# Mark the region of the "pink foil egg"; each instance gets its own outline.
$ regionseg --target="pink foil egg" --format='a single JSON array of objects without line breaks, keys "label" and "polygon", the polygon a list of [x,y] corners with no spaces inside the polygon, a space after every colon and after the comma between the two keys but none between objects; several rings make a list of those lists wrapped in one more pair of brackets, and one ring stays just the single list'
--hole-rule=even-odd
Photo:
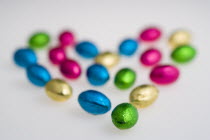
[{"label": "pink foil egg", "polygon": [[64,48],[57,47],[55,48],[53,48],[49,50],[49,59],[53,64],[57,65],[64,61],[65,59],[66,61],[66,55],[64,50],[62,49]]},{"label": "pink foil egg", "polygon": [[77,79],[81,74],[81,68],[80,66],[76,61],[72,60],[66,60],[62,62],[60,66],[60,70],[63,75],[67,78],[72,79]]},{"label": "pink foil egg", "polygon": [[59,41],[61,45],[60,46],[64,47],[69,45],[73,45],[75,43],[75,39],[73,33],[69,31],[65,31],[61,33],[59,37]]},{"label": "pink foil egg", "polygon": [[152,49],[154,48],[150,49],[149,49],[144,52],[143,53],[140,57],[140,61],[143,65],[148,66],[152,66],[158,64],[162,57],[162,55],[160,51],[156,49]]},{"label": "pink foil egg", "polygon": [[163,85],[170,84],[174,82],[178,79],[179,75],[180,74],[178,69],[174,66],[170,65],[159,65],[161,66],[157,66],[153,68],[150,74],[150,79],[157,84],[159,84]]},{"label": "pink foil egg", "polygon": [[151,42],[156,40],[160,38],[161,34],[161,33],[160,29],[159,29],[155,27],[149,27],[151,28],[147,28],[140,33],[138,41],[139,40],[140,41]]}]

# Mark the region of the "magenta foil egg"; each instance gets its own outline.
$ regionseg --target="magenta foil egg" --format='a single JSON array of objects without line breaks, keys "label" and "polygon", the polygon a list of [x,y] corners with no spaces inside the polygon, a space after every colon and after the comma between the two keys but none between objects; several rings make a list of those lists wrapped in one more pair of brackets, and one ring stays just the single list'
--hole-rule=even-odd
[{"label": "magenta foil egg", "polygon": [[81,68],[79,64],[74,60],[66,60],[62,62],[60,66],[60,70],[63,75],[67,78],[72,79],[77,79],[81,74]]},{"label": "magenta foil egg", "polygon": [[49,59],[53,64],[57,65],[64,61],[65,59],[66,61],[66,55],[64,50],[62,49],[64,48],[57,47],[55,48],[53,48],[49,50]]},{"label": "magenta foil egg", "polygon": [[60,46],[65,47],[66,46],[73,45],[75,43],[75,39],[73,33],[69,31],[65,31],[61,33],[59,37]]},{"label": "magenta foil egg", "polygon": [[142,55],[140,57],[140,61],[143,65],[147,66],[151,66],[155,65],[159,63],[162,57],[162,56],[161,52],[157,49],[152,49],[154,48],[150,49],[149,49],[142,53]]},{"label": "magenta foil egg", "polygon": [[176,81],[178,78],[180,74],[179,70],[174,66],[170,65],[161,65],[154,67],[151,72],[150,74],[150,78],[154,83],[163,85],[170,84]]},{"label": "magenta foil egg", "polygon": [[149,27],[151,28],[147,28],[140,33],[138,40],[141,41],[150,42],[155,41],[160,38],[161,34],[161,30],[155,27]]}]

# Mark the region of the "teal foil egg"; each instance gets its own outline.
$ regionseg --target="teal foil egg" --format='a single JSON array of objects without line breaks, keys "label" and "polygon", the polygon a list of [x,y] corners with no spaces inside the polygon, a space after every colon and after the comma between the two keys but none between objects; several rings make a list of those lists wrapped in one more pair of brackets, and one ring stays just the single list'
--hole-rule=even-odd
[{"label": "teal foil egg", "polygon": [[37,62],[37,57],[33,50],[31,50],[33,49],[24,48],[16,50],[14,54],[13,59],[16,65],[17,65],[24,68],[28,67],[29,65],[36,64]]},{"label": "teal foil egg", "polygon": [[83,92],[79,95],[78,100],[78,101],[81,107],[87,112],[91,114],[98,115],[103,114],[107,112],[111,109],[111,103],[108,97],[106,97],[103,93],[93,90],[88,90]]},{"label": "teal foil egg", "polygon": [[136,40],[132,39],[127,39],[123,40],[119,46],[119,48],[118,49],[120,54],[123,55],[127,56],[131,56],[135,53],[138,48],[138,42]]},{"label": "teal foil egg", "polygon": [[46,85],[47,82],[51,80],[51,76],[49,72],[42,66],[37,64],[33,64],[35,65],[29,65],[31,66],[27,67],[26,71],[28,79],[31,83],[37,86],[38,86],[42,87]]},{"label": "teal foil egg", "polygon": [[90,59],[93,58],[98,55],[99,52],[96,46],[96,45],[91,42],[85,41],[78,43],[75,48],[76,48],[76,52],[81,56],[84,58]]},{"label": "teal foil egg", "polygon": [[107,69],[103,65],[97,64],[93,64],[95,65],[91,65],[87,70],[87,71],[86,75],[88,80],[90,84],[97,86],[101,86],[105,84],[109,79],[109,73]]}]

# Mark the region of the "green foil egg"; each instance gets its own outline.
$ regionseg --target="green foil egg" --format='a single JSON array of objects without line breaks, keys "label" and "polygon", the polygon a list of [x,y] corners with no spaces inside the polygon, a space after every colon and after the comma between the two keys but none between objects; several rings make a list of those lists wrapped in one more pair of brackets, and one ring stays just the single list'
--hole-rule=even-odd
[{"label": "green foil egg", "polygon": [[131,70],[133,69],[128,68],[124,68],[120,70],[119,70],[116,75],[114,81],[114,83],[116,86],[117,87],[120,89],[127,89],[131,87],[134,83],[136,79],[136,75],[135,71]]},{"label": "green foil egg", "polygon": [[47,33],[41,32],[40,32],[33,34],[29,39],[28,44],[29,42],[29,47],[32,49],[41,49],[47,46],[50,41],[50,37]]},{"label": "green foil egg", "polygon": [[181,46],[180,46],[173,50],[172,54],[171,52],[171,57],[175,62],[182,63],[186,63],[192,61],[196,54],[196,52],[195,48],[191,47],[193,46],[187,45],[183,45]]},{"label": "green foil egg", "polygon": [[112,112],[111,117],[112,117],[112,121],[115,126],[120,129],[128,129],[132,127],[137,123],[138,119],[138,112],[137,110],[132,104],[128,103],[124,103],[117,105]]}]

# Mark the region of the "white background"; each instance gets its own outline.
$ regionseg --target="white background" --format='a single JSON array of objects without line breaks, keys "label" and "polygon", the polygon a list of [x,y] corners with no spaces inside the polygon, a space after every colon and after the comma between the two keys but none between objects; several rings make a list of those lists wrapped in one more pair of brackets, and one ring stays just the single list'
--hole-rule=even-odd
[{"label": "white background", "polygon": [[[0,140],[73,140],[71,139],[106,140],[116,139],[123,140],[129,139],[150,140],[209,140],[210,114],[210,6],[210,2],[206,0],[188,1],[181,0],[175,1],[143,0],[102,0],[83,1],[81,0],[56,1],[46,0],[4,1],[0,0],[0,69]],[[151,68],[145,68],[138,63],[138,58],[141,52],[149,46],[141,44],[139,49],[135,56],[128,58],[123,57],[119,65],[110,71],[111,77],[110,81],[103,87],[94,87],[89,85],[85,77],[85,70],[93,61],[80,58],[72,48],[68,50],[69,57],[76,59],[80,62],[83,68],[83,73],[80,79],[74,81],[68,80],[74,90],[73,97],[68,101],[64,103],[58,103],[53,101],[46,96],[44,89],[36,87],[28,82],[24,70],[14,65],[12,58],[14,51],[18,48],[27,46],[27,40],[30,34],[37,31],[46,31],[50,33],[53,39],[51,46],[55,46],[58,34],[64,29],[68,29],[73,30],[78,41],[85,40],[90,40],[94,42],[98,45],[101,51],[109,50],[116,51],[119,43],[122,39],[129,37],[136,38],[138,34],[144,26],[155,25],[162,29],[164,35],[161,41],[154,45],[162,50],[164,57],[161,64],[172,63],[169,57],[170,50],[167,44],[167,38],[170,33],[177,29],[182,28],[191,31],[193,38],[192,44],[196,47],[198,54],[196,58],[192,63],[185,65],[176,65],[180,68],[181,74],[180,78],[175,84],[167,86],[158,86],[160,92],[158,100],[151,106],[147,108],[139,110],[139,121],[132,129],[126,130],[118,130],[112,124],[110,115],[111,111],[104,115],[99,116],[95,116],[88,114],[81,109],[77,101],[77,97],[81,91],[89,89],[96,89],[102,92],[108,96],[112,102],[112,109],[118,104],[124,102],[128,102],[128,97],[130,92],[135,86],[151,82],[148,77]],[[134,86],[130,89],[125,91],[121,91],[115,88],[113,84],[113,76],[121,67],[131,67],[137,72],[138,78]],[[51,65],[47,58],[47,50],[38,51],[39,62],[48,68],[53,77],[63,78],[60,73],[57,67]]]}]

